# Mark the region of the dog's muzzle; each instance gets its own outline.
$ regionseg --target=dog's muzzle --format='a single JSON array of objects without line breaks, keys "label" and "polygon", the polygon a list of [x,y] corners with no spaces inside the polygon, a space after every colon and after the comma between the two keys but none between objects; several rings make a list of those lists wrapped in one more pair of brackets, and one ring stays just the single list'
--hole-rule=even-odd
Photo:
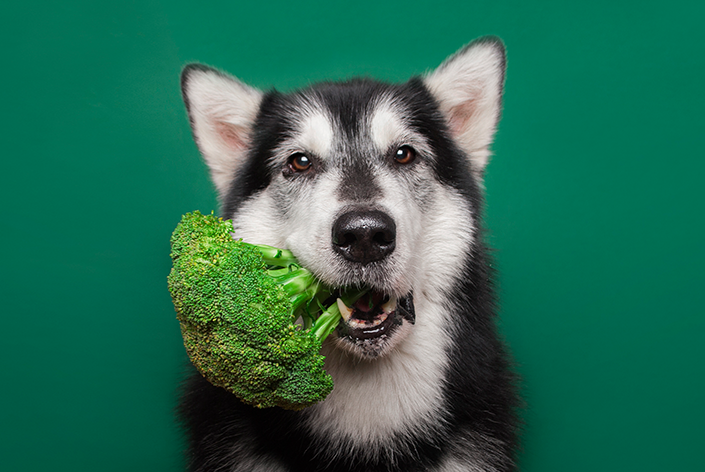
[{"label": "dog's muzzle", "polygon": [[[396,342],[405,336],[398,336],[408,331],[415,322],[415,313],[412,293],[399,297],[386,293],[375,287],[380,287],[387,270],[386,266],[382,263],[396,248],[396,223],[387,213],[376,209],[362,208],[352,208],[341,214],[334,222],[332,229],[332,249],[350,263],[351,270],[361,275],[365,280],[358,280],[359,286],[373,287],[369,291],[348,308],[339,297],[338,305],[343,319],[339,325],[337,331],[340,346],[365,358],[376,358],[390,351]],[[371,279],[370,274],[375,274],[376,280]]]}]

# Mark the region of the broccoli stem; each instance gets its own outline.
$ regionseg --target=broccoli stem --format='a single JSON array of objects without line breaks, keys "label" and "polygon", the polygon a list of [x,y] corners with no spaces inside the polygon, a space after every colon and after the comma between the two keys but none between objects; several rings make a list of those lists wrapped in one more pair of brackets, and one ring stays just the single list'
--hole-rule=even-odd
[{"label": "broccoli stem", "polygon": [[289,250],[282,249],[266,245],[257,244],[253,244],[261,253],[265,264],[280,267],[287,267],[292,264],[300,267],[297,260],[292,252]]},{"label": "broccoli stem", "polygon": [[297,294],[290,297],[290,301],[293,307],[294,319],[296,319],[300,316],[304,316],[312,321],[316,318],[316,314],[324,309],[320,304],[320,300],[329,297],[331,293],[330,289],[319,284],[313,284],[303,292]]},{"label": "broccoli stem", "polygon": [[[329,307],[316,319],[311,332],[321,341],[322,341],[335,330],[341,318],[341,314],[337,302]],[[360,289],[353,289],[340,294],[340,298],[346,306],[350,306],[369,290],[369,288],[364,288]]]},{"label": "broccoli stem", "polygon": [[[304,328],[309,329],[321,342],[334,331],[341,319],[341,314],[337,302],[325,309],[320,302],[327,298],[333,293],[331,289],[319,283],[310,271],[300,266],[298,261],[291,251],[266,245],[256,244],[254,246],[261,252],[264,263],[272,268],[268,270],[269,275],[279,283],[289,297],[293,308],[292,312],[294,320],[301,316],[304,321]],[[340,298],[346,306],[350,306],[369,290],[368,287],[363,289],[349,289],[340,294]],[[314,316],[319,310],[323,311],[319,317]]]},{"label": "broccoli stem", "polygon": [[[287,294],[290,297],[305,291],[316,282],[316,280],[312,273],[306,269],[302,268],[298,268],[284,274],[273,277],[278,284],[280,284]],[[275,271],[270,271],[270,274]]]}]

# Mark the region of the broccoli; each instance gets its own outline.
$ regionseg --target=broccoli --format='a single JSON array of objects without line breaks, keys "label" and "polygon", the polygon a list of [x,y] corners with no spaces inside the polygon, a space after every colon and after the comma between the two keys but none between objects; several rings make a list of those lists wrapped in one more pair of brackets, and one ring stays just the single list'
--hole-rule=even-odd
[{"label": "broccoli", "polygon": [[168,277],[169,288],[181,327],[185,346],[191,361],[208,381],[233,393],[245,403],[260,408],[278,406],[287,409],[298,410],[323,400],[333,388],[332,377],[323,369],[324,357],[319,353],[322,341],[336,328],[341,317],[337,297],[349,307],[365,292],[361,289],[350,289],[337,292],[316,280],[312,273],[300,265],[291,251],[234,240],[231,221],[197,212],[185,214],[173,233],[171,243],[172,270]]}]

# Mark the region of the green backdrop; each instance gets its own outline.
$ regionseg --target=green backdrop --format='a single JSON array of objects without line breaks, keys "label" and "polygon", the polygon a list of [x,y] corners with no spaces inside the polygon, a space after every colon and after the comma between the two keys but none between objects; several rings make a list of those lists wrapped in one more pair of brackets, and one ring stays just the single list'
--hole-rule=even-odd
[{"label": "green backdrop", "polygon": [[181,66],[195,60],[226,69],[253,85],[287,90],[313,81],[362,74],[397,81],[432,68],[469,40],[486,33],[502,36],[509,51],[505,109],[487,179],[489,227],[500,273],[502,329],[516,358],[526,401],[522,471],[704,471],[705,371],[704,248],[705,8],[701,2],[526,1],[442,2],[236,2],[131,1],[110,3],[70,0],[65,2],[17,1],[2,7],[1,145],[0,310],[2,321],[0,412],[0,469],[16,471],[179,471],[183,441],[173,416],[177,387],[187,363],[165,282],[170,267],[168,238],[183,212],[216,208],[215,195],[192,140],[177,84]]}]

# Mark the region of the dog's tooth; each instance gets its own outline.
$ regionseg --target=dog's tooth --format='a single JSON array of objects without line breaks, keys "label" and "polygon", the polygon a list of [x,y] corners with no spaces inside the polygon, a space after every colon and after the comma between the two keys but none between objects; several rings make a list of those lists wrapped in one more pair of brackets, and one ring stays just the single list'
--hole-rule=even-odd
[{"label": "dog's tooth", "polygon": [[382,310],[387,314],[391,313],[395,311],[397,306],[397,298],[393,295],[388,301],[381,306]]},{"label": "dog's tooth", "polygon": [[345,303],[339,298],[337,298],[336,302],[341,314],[341,315],[346,322],[351,318],[353,310],[345,305]]}]

